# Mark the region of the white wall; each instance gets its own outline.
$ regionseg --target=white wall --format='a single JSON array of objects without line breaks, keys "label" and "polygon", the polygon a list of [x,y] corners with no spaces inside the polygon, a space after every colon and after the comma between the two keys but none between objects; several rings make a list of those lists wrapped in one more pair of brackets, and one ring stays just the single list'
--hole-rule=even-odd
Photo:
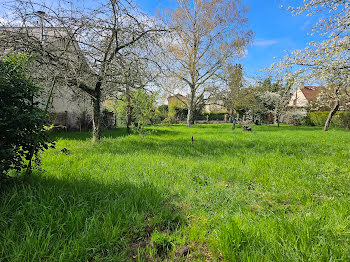
[{"label": "white wall", "polygon": [[[297,88],[297,89],[292,96],[290,101],[288,105],[288,106],[295,107],[307,107],[309,105],[308,101],[300,89],[301,88]],[[296,98],[296,103],[294,104],[293,102]]]}]

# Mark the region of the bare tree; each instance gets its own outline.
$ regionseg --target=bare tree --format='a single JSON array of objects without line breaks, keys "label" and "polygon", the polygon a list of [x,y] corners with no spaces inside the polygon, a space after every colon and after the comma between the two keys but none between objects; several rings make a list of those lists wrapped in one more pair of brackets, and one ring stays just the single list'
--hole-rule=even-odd
[{"label": "bare tree", "polygon": [[[121,60],[128,56],[132,47],[142,48],[148,41],[152,41],[155,33],[162,31],[156,25],[155,21],[144,15],[130,0],[112,0],[99,3],[93,8],[86,8],[73,1],[60,1],[49,4],[38,0],[15,0],[6,2],[6,6],[15,22],[20,27],[15,27],[13,22],[9,30],[2,30],[7,34],[2,34],[1,42],[6,44],[6,49],[27,51],[38,61],[57,71],[66,84],[73,88],[83,91],[91,97],[93,106],[93,141],[99,141],[101,137],[101,102],[107,94],[117,89],[121,80],[120,76]],[[41,25],[40,27],[34,26],[38,16],[46,24],[45,28]],[[38,38],[37,28],[40,29]]]},{"label": "bare tree", "polygon": [[164,53],[165,60],[164,64],[167,73],[167,77],[176,79],[184,85],[189,94],[187,105],[188,109],[187,122],[189,128],[193,122],[193,115],[196,105],[203,102],[203,98],[207,97],[217,80],[216,74],[223,68],[225,63],[238,57],[242,56],[245,52],[245,48],[251,40],[252,36],[252,32],[246,29],[247,21],[245,15],[247,11],[247,7],[241,4],[241,0],[178,0],[179,7],[174,10],[166,10],[163,15],[163,20],[172,31],[171,35],[163,41]]},{"label": "bare tree", "polygon": [[240,92],[243,87],[243,69],[241,64],[236,64],[234,65],[229,65],[224,72],[222,79],[224,80],[224,89],[219,91],[217,97],[224,102],[224,106],[228,113],[232,122],[232,130],[235,130],[236,120],[235,106],[239,96]]}]

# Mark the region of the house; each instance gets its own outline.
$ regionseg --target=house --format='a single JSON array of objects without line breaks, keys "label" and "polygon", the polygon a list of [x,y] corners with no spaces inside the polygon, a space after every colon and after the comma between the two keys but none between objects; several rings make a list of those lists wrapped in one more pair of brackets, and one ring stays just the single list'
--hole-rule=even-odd
[{"label": "house", "polygon": [[[226,113],[226,111],[227,111],[223,105],[223,101],[219,100],[210,99],[208,100],[207,100],[204,106],[203,111],[206,113]],[[181,108],[186,108],[188,101],[188,97],[178,93],[178,94],[173,95],[168,97],[167,99],[168,101],[168,105],[170,105],[171,104]]]},{"label": "house", "polygon": [[227,109],[224,106],[224,102],[222,100],[210,99],[209,99],[205,105],[204,108],[204,112],[207,113],[227,113]]},{"label": "house", "polygon": [[178,94],[173,95],[168,97],[167,100],[168,101],[168,105],[174,104],[176,105],[180,105],[184,107],[186,107],[185,104],[187,104],[188,100],[188,97],[184,96],[183,95],[178,93]]},{"label": "house", "polygon": [[[61,55],[66,48],[71,49],[80,50],[78,44],[71,36],[67,30],[67,28],[53,27],[45,27],[42,25],[39,26],[21,27],[0,27],[0,37],[1,49],[0,51],[3,55],[12,51],[25,51],[27,46],[32,44],[35,45],[39,43],[47,48],[55,50],[57,57]],[[49,106],[49,110],[52,117],[52,123],[58,126],[62,126],[66,129],[76,130],[88,128],[91,124],[91,112],[92,102],[90,96],[81,90],[71,88],[62,84],[56,84],[52,94]],[[47,86],[43,86],[43,93],[41,97],[43,104],[46,104],[50,96],[51,90],[50,84],[48,82]],[[88,66],[83,55],[80,58],[83,65]],[[41,72],[36,72],[40,78]],[[15,43],[21,43],[18,45]]]},{"label": "house", "polygon": [[299,109],[305,108],[309,106],[311,102],[318,98],[318,97],[324,88],[325,87],[319,86],[306,86],[302,83],[295,91],[292,96],[288,104],[289,108],[301,108]]}]

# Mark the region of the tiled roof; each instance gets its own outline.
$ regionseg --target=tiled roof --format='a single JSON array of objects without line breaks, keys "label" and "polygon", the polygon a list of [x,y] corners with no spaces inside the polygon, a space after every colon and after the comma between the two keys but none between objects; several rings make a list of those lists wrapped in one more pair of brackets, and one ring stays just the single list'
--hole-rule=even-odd
[{"label": "tiled roof", "polygon": [[184,100],[188,98],[180,94],[175,94],[177,95],[169,96],[168,99],[177,98],[181,100]]},{"label": "tiled roof", "polygon": [[317,97],[324,87],[318,86],[319,87],[311,86],[304,86],[301,90],[305,97],[309,102],[317,98]]}]

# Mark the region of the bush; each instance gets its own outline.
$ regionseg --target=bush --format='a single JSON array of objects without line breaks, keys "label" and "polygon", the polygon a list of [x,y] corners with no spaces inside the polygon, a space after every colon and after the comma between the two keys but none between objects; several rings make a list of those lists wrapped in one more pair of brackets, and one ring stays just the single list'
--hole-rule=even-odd
[{"label": "bush", "polygon": [[126,123],[126,102],[122,100],[116,100],[115,103],[115,110],[117,121],[117,125],[125,125]]},{"label": "bush", "polygon": [[340,112],[340,116],[341,126],[342,127],[346,129],[350,129],[350,111],[346,111],[344,112]]},{"label": "bush", "polygon": [[224,121],[225,117],[225,114],[227,113],[201,113],[203,114],[199,114],[194,118],[197,120],[207,120],[207,116],[208,116],[208,120],[211,121]]},{"label": "bush", "polygon": [[167,114],[169,110],[168,105],[160,105],[158,108],[159,111],[165,114],[166,113]]},{"label": "bush", "polygon": [[[333,117],[331,122],[331,126],[349,129],[350,127],[350,111],[341,111],[336,113]],[[310,125],[319,126],[323,126],[328,118],[329,112],[309,112],[308,115],[309,123]]]},{"label": "bush", "polygon": [[173,107],[169,107],[169,111],[168,115],[172,120],[173,121],[183,121],[187,119],[188,109],[186,108],[175,107],[171,106]]},{"label": "bush", "polygon": [[162,122],[166,119],[168,118],[168,105],[161,105],[155,110],[155,114],[152,120],[153,123],[157,123],[157,124]]},{"label": "bush", "polygon": [[295,110],[297,111],[287,111],[283,116],[283,123],[291,125],[302,125],[304,122],[305,124],[305,119],[307,115],[305,111],[299,110]]},{"label": "bush", "polygon": [[47,120],[47,115],[44,110],[39,108],[39,99],[40,89],[24,72],[24,68],[28,62],[28,56],[23,55],[8,56],[0,61],[0,176],[6,175],[9,170],[13,169],[19,171],[26,166],[27,161],[32,159],[33,155],[37,156],[39,151],[43,150],[48,148],[50,140],[43,126]]}]

